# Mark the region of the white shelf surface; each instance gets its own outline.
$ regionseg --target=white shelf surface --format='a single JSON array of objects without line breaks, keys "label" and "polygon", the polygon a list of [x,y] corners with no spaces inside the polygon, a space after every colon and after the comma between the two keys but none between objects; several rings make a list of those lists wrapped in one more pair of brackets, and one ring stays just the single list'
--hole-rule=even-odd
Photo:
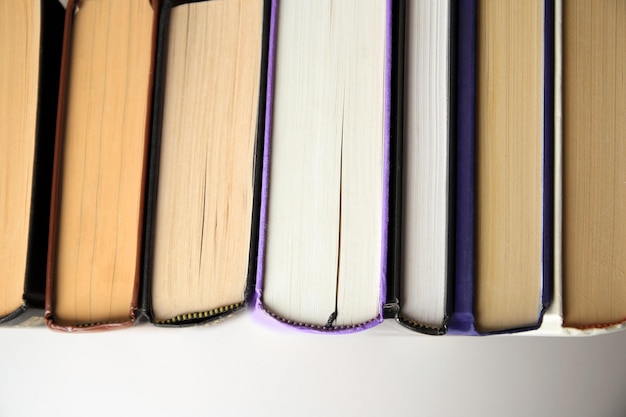
[{"label": "white shelf surface", "polygon": [[258,416],[534,416],[626,416],[626,331],[591,337],[492,336],[488,337],[437,337],[414,334],[389,321],[371,330],[351,335],[324,335],[303,333],[261,323],[248,311],[215,325],[180,329],[166,329],[143,325],[124,330],[94,333],[62,334],[42,328],[1,328],[0,334],[0,416]]}]

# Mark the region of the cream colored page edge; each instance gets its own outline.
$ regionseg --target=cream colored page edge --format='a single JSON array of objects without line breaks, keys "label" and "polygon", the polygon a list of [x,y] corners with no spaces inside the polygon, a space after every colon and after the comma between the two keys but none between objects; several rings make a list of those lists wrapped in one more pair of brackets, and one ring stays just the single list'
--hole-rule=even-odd
[{"label": "cream colored page edge", "polygon": [[[1,232],[10,234],[17,231],[24,232],[22,236],[10,238],[6,234],[2,236],[3,242],[0,246],[0,256],[3,262],[8,260],[8,265],[3,265],[0,280],[2,290],[0,297],[3,301],[0,305],[0,317],[10,314],[23,305],[24,282],[26,275],[29,244],[31,201],[32,197],[34,153],[36,148],[38,93],[39,55],[40,44],[41,10],[39,2],[15,1],[11,6],[28,8],[21,16],[26,23],[21,34],[26,37],[14,42],[14,46],[8,50],[10,54],[16,52],[15,43],[25,46],[26,50],[23,56],[23,62],[30,71],[25,68],[16,69],[14,64],[8,64],[7,69],[20,75],[9,76],[14,82],[17,77],[25,89],[21,101],[24,112],[18,119],[23,126],[22,133],[27,135],[21,142],[21,146],[0,144],[0,148],[13,149],[11,153],[15,156],[15,150],[21,148],[17,153],[20,160],[12,162],[26,163],[28,166],[9,167],[8,177],[21,177],[17,180],[7,180],[8,190],[20,188],[17,184],[25,185],[27,189],[2,199],[11,202],[5,207],[0,207],[0,215],[7,220],[8,228],[0,227]],[[24,202],[23,211],[18,216],[16,207]],[[16,93],[15,82],[12,87],[8,87],[11,92]],[[9,132],[15,134],[18,130],[9,128]],[[6,138],[7,142],[11,142],[12,138]],[[36,33],[34,38],[28,35]],[[10,4],[6,2],[4,7]],[[15,36],[8,36],[9,39]],[[5,140],[0,138],[0,142]]]}]

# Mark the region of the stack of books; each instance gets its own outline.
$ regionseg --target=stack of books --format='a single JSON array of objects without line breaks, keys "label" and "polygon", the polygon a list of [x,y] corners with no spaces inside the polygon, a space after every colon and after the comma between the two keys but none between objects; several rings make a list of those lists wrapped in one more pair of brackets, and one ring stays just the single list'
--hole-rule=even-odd
[{"label": "stack of books", "polygon": [[126,327],[144,319],[160,326],[183,326],[214,322],[241,309],[307,332],[344,333],[367,329],[389,318],[420,333],[480,335],[522,332],[533,334],[597,334],[626,326],[626,61],[626,3],[619,0],[526,0],[129,0],[70,0],[65,11],[54,0],[19,0],[0,3],[0,281],[0,324],[46,324],[53,329],[71,332]]}]

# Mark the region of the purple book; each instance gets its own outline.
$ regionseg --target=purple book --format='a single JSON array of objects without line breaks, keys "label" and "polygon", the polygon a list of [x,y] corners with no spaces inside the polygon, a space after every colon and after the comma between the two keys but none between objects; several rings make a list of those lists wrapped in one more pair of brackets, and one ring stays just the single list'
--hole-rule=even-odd
[{"label": "purple book", "polygon": [[[335,311],[323,321],[327,324],[311,322],[276,311],[267,299],[268,281],[277,279],[278,274],[270,275],[267,271],[271,258],[268,251],[272,250],[271,233],[276,224],[271,222],[270,195],[279,189],[276,180],[270,181],[271,177],[272,163],[276,164],[273,159],[285,154],[272,149],[273,133],[275,129],[277,102],[281,101],[276,92],[302,87],[285,82],[284,90],[282,85],[277,85],[276,72],[285,71],[289,76],[294,75],[279,66],[279,41],[278,31],[287,29],[288,23],[284,20],[284,27],[279,27],[279,13],[288,13],[285,8],[304,4],[299,2],[281,4],[278,0],[272,1],[268,67],[265,144],[264,145],[259,243],[256,290],[254,295],[258,316],[264,320],[270,316],[277,322],[292,326],[306,331],[348,333],[366,329],[375,326],[383,320],[383,306],[385,302],[387,267],[387,243],[389,180],[390,117],[391,97],[391,20],[392,0],[378,0],[385,20],[377,23],[381,25],[384,38],[380,66],[382,70],[381,83],[383,92],[381,113],[379,123],[383,131],[380,145],[383,161],[380,174],[382,202],[377,229],[375,235],[380,237],[380,259],[376,260],[380,270],[373,275],[378,282],[373,290],[378,293],[377,312],[367,319],[349,323],[338,323],[336,314],[343,314],[337,307],[339,302],[335,301]],[[301,14],[293,35],[299,34],[299,28],[309,25],[316,27],[332,21],[333,19],[314,21],[315,17],[308,14]],[[304,300],[314,309],[316,304],[322,304],[313,294]],[[360,51],[365,51],[363,41],[356,35],[348,41],[361,46]],[[312,100],[315,92],[301,88],[302,94]],[[290,254],[281,250],[281,256],[285,263],[291,262]],[[347,79],[360,75],[347,70],[343,75]],[[342,293],[343,299],[349,299],[352,293],[350,288]],[[311,77],[315,76],[316,67],[312,65],[307,68]],[[298,272],[287,275],[287,287]],[[298,201],[287,208],[296,211]],[[328,238],[329,244],[333,244],[337,236]],[[330,14],[331,18],[340,19],[339,15]],[[342,71],[344,61],[338,58]],[[311,221],[319,221],[319,217],[311,217]],[[299,170],[306,170],[308,165],[303,165]],[[281,72],[281,81],[286,76]],[[313,258],[315,254],[309,254],[308,258]],[[341,298],[336,293],[335,300]],[[336,3],[343,6],[348,3]],[[341,235],[341,239],[350,239]],[[350,13],[357,14],[353,9]],[[334,38],[330,37],[335,42],[339,42]],[[288,132],[292,135],[298,132]]]},{"label": "purple book", "polygon": [[[457,96],[457,180],[456,206],[457,210],[456,233],[455,291],[452,312],[449,322],[449,334],[477,335],[474,314],[475,281],[476,197],[476,175],[475,171],[476,151],[476,90],[481,87],[476,85],[476,56],[477,0],[460,0],[458,16],[458,40],[457,69],[458,73]],[[503,332],[523,331],[538,328],[541,324],[542,317],[552,298],[553,280],[553,164],[553,124],[554,90],[553,86],[554,52],[554,1],[546,0],[544,12],[544,121],[543,136],[544,150],[543,185],[542,300],[542,308],[536,325],[524,328],[510,329]]]}]

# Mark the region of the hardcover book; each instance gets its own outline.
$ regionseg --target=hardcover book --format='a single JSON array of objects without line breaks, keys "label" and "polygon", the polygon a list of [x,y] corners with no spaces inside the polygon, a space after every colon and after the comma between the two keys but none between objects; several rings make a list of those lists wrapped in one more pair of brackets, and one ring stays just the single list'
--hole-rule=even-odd
[{"label": "hardcover book", "polygon": [[556,44],[562,63],[561,103],[559,109],[561,128],[560,159],[562,163],[559,180],[560,192],[559,197],[562,244],[559,248],[559,262],[562,293],[563,325],[570,334],[599,333],[623,328],[626,324],[626,66],[626,3],[619,0],[602,0],[591,3],[579,0],[562,2],[562,45]]},{"label": "hardcover book", "polygon": [[47,245],[51,184],[52,160],[59,79],[64,10],[58,2],[46,0],[13,0],[0,2],[0,180],[2,191],[0,197],[0,323],[12,325],[43,324]]},{"label": "hardcover book", "polygon": [[257,258],[261,175],[265,124],[265,89],[270,2],[261,0],[212,0],[208,1],[165,1],[160,14],[146,226],[143,306],[151,322],[164,326],[176,326],[196,324],[218,319],[243,308],[253,292]]},{"label": "hardcover book", "polygon": [[392,102],[392,140],[390,216],[390,277],[395,279],[388,287],[388,291],[395,294],[398,301],[396,316],[399,322],[409,328],[425,333],[438,335],[446,333],[448,310],[448,301],[453,271],[452,264],[454,257],[454,198],[454,181],[450,181],[454,168],[454,92],[455,72],[453,54],[455,43],[456,3],[445,0],[409,0],[398,2],[399,16],[394,21],[394,51],[396,57],[392,71],[392,83],[399,86]]},{"label": "hardcover book", "polygon": [[391,79],[391,0],[343,1],[307,1],[273,1],[270,35],[265,147],[256,296],[258,309],[278,321],[304,330],[324,332],[349,332],[369,328],[382,321],[386,294]]},{"label": "hardcover book", "polygon": [[147,167],[153,66],[158,10],[158,0],[141,0],[70,0],[67,5],[54,161],[45,318],[51,329],[68,331],[117,328],[132,325],[138,310],[143,227],[144,178]]},{"label": "hardcover book", "polygon": [[477,1],[459,1],[458,54],[457,176],[456,275],[453,312],[449,326],[452,333],[483,334],[527,330],[539,327],[543,313],[552,299],[553,271],[553,105],[553,70],[554,2]]}]

